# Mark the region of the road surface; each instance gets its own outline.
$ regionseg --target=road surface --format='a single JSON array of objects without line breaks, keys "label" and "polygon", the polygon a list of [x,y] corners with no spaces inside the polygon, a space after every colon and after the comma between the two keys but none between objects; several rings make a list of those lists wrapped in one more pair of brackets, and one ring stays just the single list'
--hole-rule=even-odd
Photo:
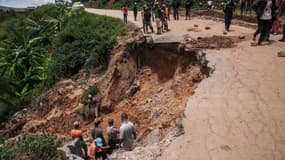
[{"label": "road surface", "polygon": [[[185,134],[176,139],[164,150],[162,155],[159,160],[285,160],[285,58],[277,57],[277,52],[281,51],[285,51],[285,44],[277,41],[281,36],[277,36],[272,36],[273,44],[256,47],[250,47],[250,40],[242,41],[236,48],[217,50],[206,50],[207,58],[210,62],[210,65],[215,65],[216,69],[210,78],[203,80],[199,85],[193,96],[189,97],[185,111],[185,117],[182,122],[185,128]],[[222,35],[224,26],[221,22],[196,18],[189,21],[182,20],[178,21],[171,21],[169,25],[171,30],[170,32],[158,36],[153,34],[155,39],[162,41],[175,41],[182,40],[186,34],[192,37],[204,37],[214,35]],[[255,30],[238,26],[233,26],[231,32],[227,35],[244,35],[247,37],[252,34]],[[121,11],[107,10],[87,9],[89,12],[122,18]],[[129,20],[137,25],[138,27],[142,26],[140,17],[135,23],[130,12]],[[194,32],[189,32],[188,29],[193,27],[194,24],[199,24],[199,30]],[[210,26],[211,30],[205,30],[204,26]]]}]

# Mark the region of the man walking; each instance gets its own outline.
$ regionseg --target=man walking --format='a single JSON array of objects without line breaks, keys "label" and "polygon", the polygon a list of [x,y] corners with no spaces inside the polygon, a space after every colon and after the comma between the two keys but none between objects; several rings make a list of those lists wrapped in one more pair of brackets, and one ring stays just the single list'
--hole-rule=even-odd
[{"label": "man walking", "polygon": [[262,43],[265,39],[268,32],[269,29],[270,31],[270,23],[272,19],[273,15],[272,14],[275,10],[276,9],[275,0],[257,0],[255,4],[254,3],[253,8],[257,15],[258,23],[258,28],[256,32],[254,33],[253,40],[255,41],[257,34],[261,33],[260,34],[260,35],[257,45],[261,45]]},{"label": "man walking", "polygon": [[179,20],[179,8],[180,4],[179,0],[173,0],[172,5],[173,10],[173,14],[174,20]]},{"label": "man walking", "polygon": [[186,10],[185,15],[185,19],[186,21],[188,17],[190,21],[190,10],[193,4],[192,0],[186,0],[185,5],[185,12]]},{"label": "man walking", "polygon": [[128,121],[128,115],[126,113],[122,113],[121,115],[121,119],[122,123],[120,129],[120,146],[123,150],[127,151],[131,151],[133,149],[133,145],[134,141],[136,138],[136,132],[133,123]]},{"label": "man walking", "polygon": [[232,18],[235,7],[235,5],[234,0],[228,0],[226,4],[225,5],[224,9],[225,17],[225,28],[226,32],[229,32],[229,30],[231,23]]}]

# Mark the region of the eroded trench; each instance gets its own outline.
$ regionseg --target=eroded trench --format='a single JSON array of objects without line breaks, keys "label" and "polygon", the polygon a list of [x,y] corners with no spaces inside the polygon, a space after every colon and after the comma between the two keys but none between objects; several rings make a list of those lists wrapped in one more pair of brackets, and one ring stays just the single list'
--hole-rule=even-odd
[{"label": "eroded trench", "polygon": [[127,112],[130,116],[130,120],[135,123],[138,133],[138,141],[144,144],[150,144],[161,141],[167,134],[171,128],[175,127],[182,116],[186,105],[187,98],[193,94],[199,82],[210,75],[211,69],[207,65],[206,54],[199,50],[192,50],[186,49],[178,43],[171,43],[149,44],[145,41],[142,43],[130,46],[129,47],[128,52],[130,55],[127,65],[132,64],[136,69],[134,74],[135,76],[132,84],[125,93],[125,98],[114,107],[113,112],[108,115],[108,117],[115,117],[116,121],[120,123],[119,116],[120,112]]}]

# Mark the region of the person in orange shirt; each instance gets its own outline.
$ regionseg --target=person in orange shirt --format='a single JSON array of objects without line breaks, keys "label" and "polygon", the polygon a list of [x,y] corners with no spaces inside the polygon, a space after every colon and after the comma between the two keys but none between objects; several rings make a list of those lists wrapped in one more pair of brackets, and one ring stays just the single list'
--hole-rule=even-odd
[{"label": "person in orange shirt", "polygon": [[73,123],[74,129],[72,129],[70,133],[71,133],[72,140],[73,139],[74,139],[78,138],[81,142],[82,145],[81,145],[84,151],[84,155],[85,157],[89,156],[87,154],[87,146],[83,138],[83,133],[81,129],[80,130],[80,125],[78,121],[76,121]]}]

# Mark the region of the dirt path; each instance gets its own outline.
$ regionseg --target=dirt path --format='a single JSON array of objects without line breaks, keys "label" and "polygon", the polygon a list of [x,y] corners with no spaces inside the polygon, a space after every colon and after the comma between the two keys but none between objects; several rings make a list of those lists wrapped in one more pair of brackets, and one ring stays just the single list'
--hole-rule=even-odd
[{"label": "dirt path", "polygon": [[[249,37],[253,30],[248,28],[233,26],[232,31],[227,35],[246,35],[246,41],[239,43],[237,47],[229,49],[213,50],[206,50],[208,59],[211,65],[215,65],[216,69],[211,77],[201,82],[195,94],[189,98],[185,111],[185,117],[182,122],[185,128],[185,134],[174,140],[164,151],[159,160],[236,160],[285,160],[285,74],[284,70],[285,66],[285,58],[281,58],[277,57],[277,52],[285,49],[285,44],[277,41],[281,36],[272,36],[273,44],[259,47],[251,47]],[[216,21],[194,18],[190,21],[183,20],[170,22],[170,27],[172,31],[160,36],[154,36],[156,39],[164,41],[173,41],[182,40],[186,33],[191,37],[205,37],[213,35],[222,35],[223,28],[223,24]],[[87,9],[90,12],[117,17],[122,17],[120,11],[99,10]],[[188,31],[195,24],[199,25],[198,31]],[[134,24],[141,26],[141,18]],[[205,30],[204,26],[210,26],[211,30]]]}]

